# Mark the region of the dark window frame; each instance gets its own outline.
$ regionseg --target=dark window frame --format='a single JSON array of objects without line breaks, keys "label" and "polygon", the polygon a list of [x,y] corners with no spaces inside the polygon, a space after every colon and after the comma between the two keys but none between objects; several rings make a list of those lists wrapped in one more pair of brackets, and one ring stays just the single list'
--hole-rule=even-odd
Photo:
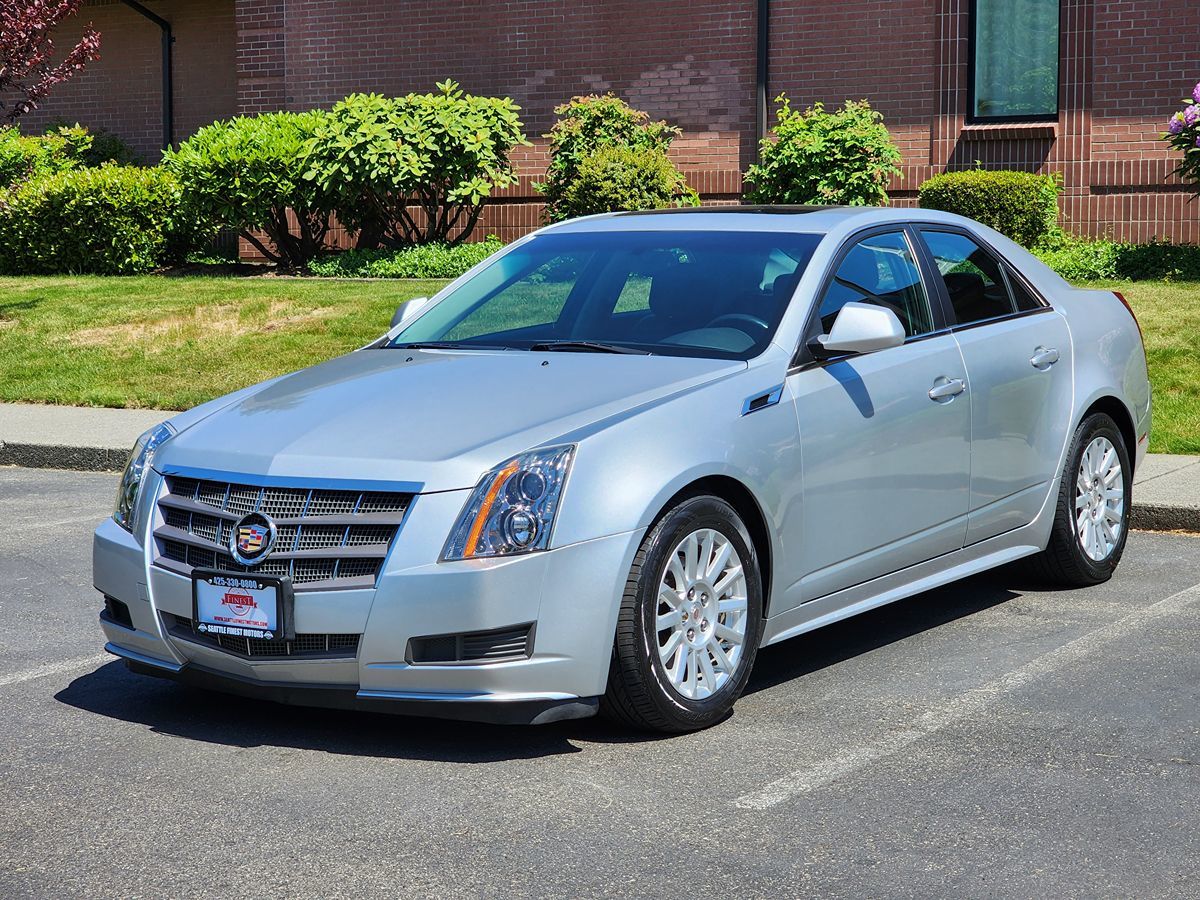
[{"label": "dark window frame", "polygon": [[[816,358],[808,346],[822,331],[820,319],[820,305],[838,270],[851,250],[864,240],[883,233],[901,233],[905,238],[917,269],[930,317],[931,331],[906,337],[900,347],[949,333],[951,329],[945,315],[945,308],[939,292],[944,291],[944,284],[931,284],[930,272],[924,260],[927,251],[912,222],[895,222],[870,226],[859,230],[843,239],[822,276],[814,295],[789,366],[789,375],[811,368],[821,367],[865,355],[860,353],[839,355],[828,358]],[[877,350],[870,353],[886,352]]]},{"label": "dark window frame", "polygon": [[[916,222],[914,226],[914,238],[936,293],[936,303],[947,326],[947,331],[954,332],[986,326],[1032,315],[1052,312],[1053,306],[1011,262],[990,243],[968,229],[946,224]],[[959,322],[944,281],[936,264],[936,260],[924,236],[927,232],[956,234],[972,241],[996,263],[1005,283],[1005,288],[1014,304],[1014,311],[997,316],[964,323]],[[1014,280],[1022,285],[1038,304],[1035,308],[1023,310],[1017,308],[1012,286]]]},{"label": "dark window frame", "polygon": [[1059,22],[1056,65],[1057,69],[1057,80],[1054,112],[1043,114],[1025,114],[1010,116],[976,116],[976,91],[978,0],[970,0],[968,20],[968,81],[966,121],[967,125],[985,124],[1040,123],[1057,122],[1062,111],[1061,94],[1063,75],[1062,44],[1063,33],[1062,24],[1062,5],[1059,1]]}]

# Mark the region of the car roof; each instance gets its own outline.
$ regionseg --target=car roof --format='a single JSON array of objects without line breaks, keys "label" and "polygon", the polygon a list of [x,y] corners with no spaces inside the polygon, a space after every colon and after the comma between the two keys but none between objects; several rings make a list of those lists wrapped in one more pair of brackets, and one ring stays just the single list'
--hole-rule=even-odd
[{"label": "car roof", "polygon": [[831,232],[848,225],[857,228],[877,223],[884,224],[910,221],[960,223],[966,221],[956,216],[926,209],[879,207],[759,205],[725,205],[691,208],[608,213],[567,220],[541,229],[541,233],[573,233],[593,231],[626,231],[637,230],[654,231],[681,230],[748,231],[789,231],[822,234]]}]

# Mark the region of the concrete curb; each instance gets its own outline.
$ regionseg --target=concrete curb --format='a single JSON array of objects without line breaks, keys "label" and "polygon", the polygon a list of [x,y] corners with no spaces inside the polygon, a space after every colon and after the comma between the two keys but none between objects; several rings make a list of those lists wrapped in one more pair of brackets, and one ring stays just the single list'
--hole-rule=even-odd
[{"label": "concrete curb", "polygon": [[[123,471],[130,451],[124,449],[17,443],[0,443],[0,465],[33,468],[115,473]],[[1137,530],[1158,531],[1183,531],[1200,533],[1200,508],[1156,503],[1142,504],[1135,501],[1132,511],[1130,527]]]},{"label": "concrete curb", "polygon": [[123,470],[129,457],[129,450],[106,448],[32,444],[6,442],[0,444],[0,465],[34,468],[100,472],[119,472]]}]

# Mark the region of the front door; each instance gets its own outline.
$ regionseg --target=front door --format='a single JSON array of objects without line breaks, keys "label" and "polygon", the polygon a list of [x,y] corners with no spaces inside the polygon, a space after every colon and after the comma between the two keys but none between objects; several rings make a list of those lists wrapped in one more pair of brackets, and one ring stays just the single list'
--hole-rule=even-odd
[{"label": "front door", "polygon": [[848,301],[882,304],[896,313],[908,336],[903,346],[802,366],[788,376],[802,451],[803,497],[799,528],[786,536],[790,588],[781,594],[786,609],[961,548],[965,535],[970,471],[970,411],[965,368],[956,340],[933,314],[906,231],[881,231],[853,242],[842,254],[820,298],[819,317],[811,330],[828,332],[840,307]]}]

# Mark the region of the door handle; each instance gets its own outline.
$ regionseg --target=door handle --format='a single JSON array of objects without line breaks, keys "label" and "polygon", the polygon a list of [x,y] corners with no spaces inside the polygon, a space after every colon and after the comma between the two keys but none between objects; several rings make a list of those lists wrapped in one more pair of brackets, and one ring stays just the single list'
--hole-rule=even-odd
[{"label": "door handle", "polygon": [[1035,349],[1034,354],[1030,360],[1031,365],[1039,370],[1043,370],[1047,369],[1059,360],[1060,356],[1059,351],[1055,348],[1047,348],[1040,346]]},{"label": "door handle", "polygon": [[947,401],[960,394],[965,390],[965,382],[961,379],[949,379],[944,376],[940,376],[928,392],[930,399],[940,402]]}]

